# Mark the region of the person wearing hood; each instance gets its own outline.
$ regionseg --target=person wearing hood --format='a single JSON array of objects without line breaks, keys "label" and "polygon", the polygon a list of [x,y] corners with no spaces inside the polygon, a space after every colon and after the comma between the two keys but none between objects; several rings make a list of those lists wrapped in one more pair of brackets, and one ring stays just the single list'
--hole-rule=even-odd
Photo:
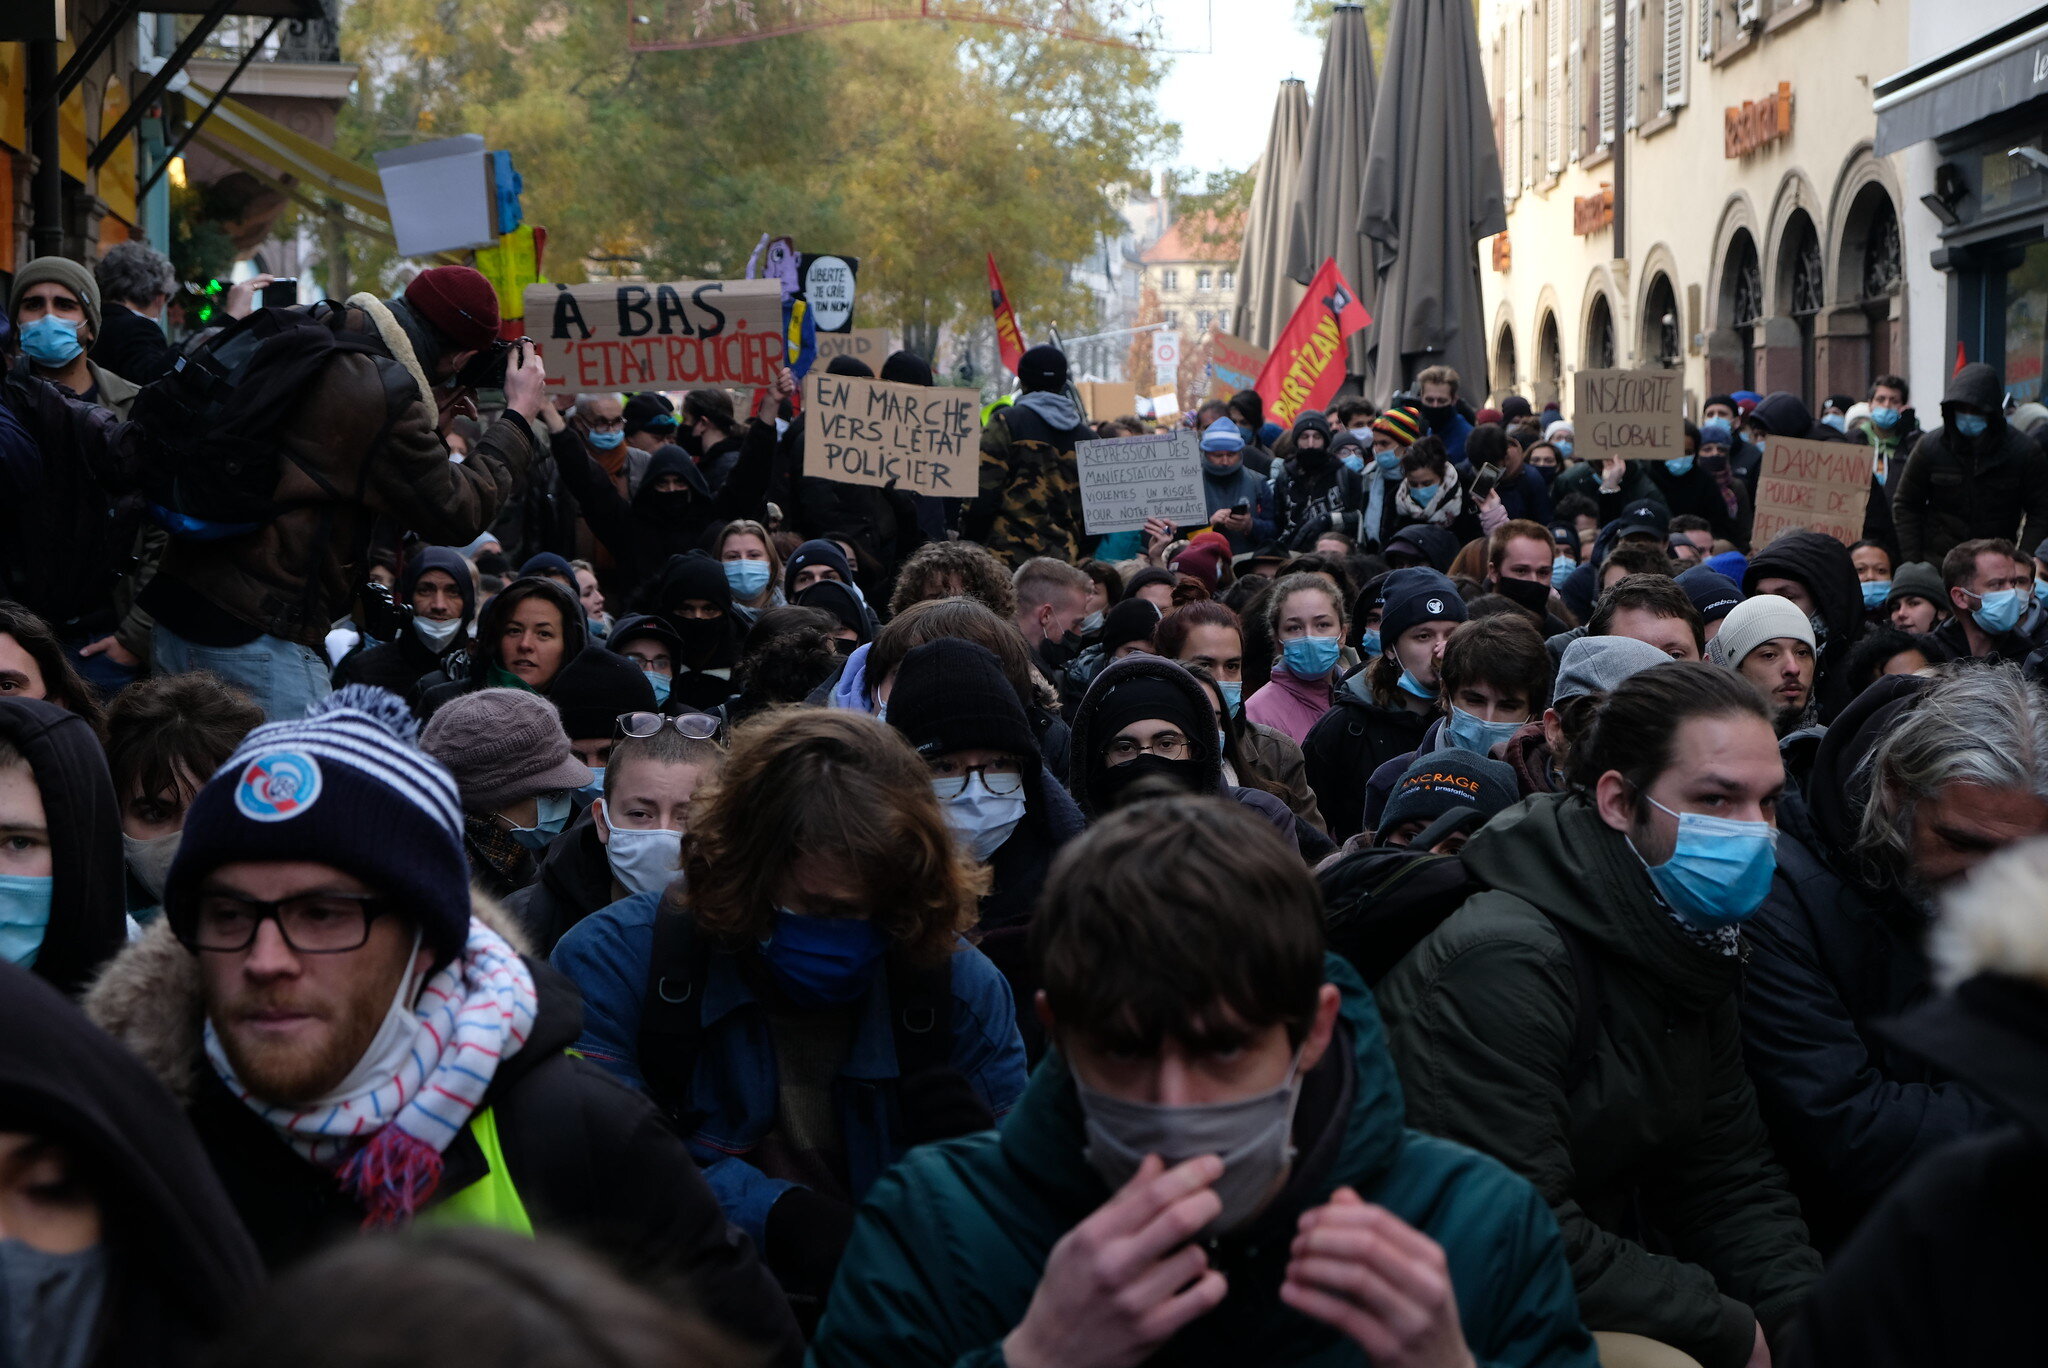
[{"label": "person wearing hood", "polygon": [[1427,568],[1447,576],[1462,545],[1454,534],[1442,527],[1420,524],[1401,529],[1386,542],[1383,556],[1391,569],[1416,567]]},{"label": "person wearing hood", "polygon": [[[600,566],[600,582],[608,599],[623,604],[658,575],[670,558],[701,546],[712,526],[735,519],[764,520],[776,442],[773,423],[749,422],[729,476],[715,489],[689,450],[673,443],[659,447],[649,456],[637,489],[628,498],[580,443],[564,437],[564,420],[550,408],[543,413],[564,486],[575,499],[595,538],[611,556],[611,567]],[[778,371],[774,394],[793,393],[794,384],[787,371]]]},{"label": "person wearing hood", "polygon": [[1068,790],[1090,821],[1154,789],[1227,797],[1257,812],[1299,851],[1304,843],[1327,851],[1328,841],[1319,833],[1303,837],[1297,818],[1285,802],[1266,791],[1231,785],[1225,782],[1215,706],[1201,684],[1181,665],[1156,656],[1139,655],[1111,664],[1096,678],[1074,714]]},{"label": "person wearing hood", "polygon": [[1762,1112],[1820,1251],[1830,1255],[1920,1158],[1944,1144],[1994,1127],[2002,1119],[1986,1097],[1894,1042],[1883,1023],[1919,1006],[1935,992],[1926,943],[1935,930],[1934,907],[1998,851],[2048,831],[2048,762],[2035,740],[2048,721],[2048,702],[2010,667],[1881,679],[1853,702],[1819,744],[1801,820],[1781,822],[1777,870],[1763,907],[1744,931],[1750,942],[1742,1011],[1745,1056]]},{"label": "person wearing hood", "polygon": [[1747,596],[1776,595],[1787,599],[1811,621],[1817,664],[1815,695],[1818,722],[1829,724],[1853,696],[1845,666],[1866,626],[1860,583],[1846,546],[1832,536],[1802,528],[1784,532],[1750,557],[1740,585]]},{"label": "person wearing hood", "polygon": [[[834,1295],[811,1348],[816,1368],[931,1368],[1000,1363],[1016,1368],[1137,1364],[1482,1364],[1538,1368],[1594,1368],[1594,1350],[1578,1318],[1565,1251],[1537,1192],[1487,1159],[1411,1130],[1371,993],[1349,965],[1323,951],[1322,898],[1293,852],[1254,817],[1208,797],[1174,796],[1117,812],[1067,846],[1050,879],[1031,943],[1043,987],[1033,1005],[1054,1045],[1003,1129],[916,1150],[871,1191],[856,1222]],[[1257,897],[1218,896],[1238,884],[1259,889]]]},{"label": "person wearing hood", "polygon": [[186,813],[199,789],[264,717],[247,696],[206,673],[151,677],[119,692],[108,712],[106,756],[119,810],[127,872],[127,910],[143,925],[158,915],[170,866],[180,845]]},{"label": "person wearing hood", "polygon": [[[1723,419],[1709,418],[1700,425],[1697,451],[1697,469],[1709,484],[1707,516],[1711,530],[1718,525],[1725,525],[1734,531],[1727,539],[1739,547],[1747,547],[1751,543],[1754,521],[1754,499],[1752,491],[1733,462],[1733,453],[1738,445],[1733,427]],[[1716,524],[1716,516],[1725,520],[1724,524]]]},{"label": "person wearing hood", "polygon": [[[571,591],[550,577],[537,575],[519,577],[493,597],[479,614],[475,643],[466,661],[444,659],[444,670],[422,680],[418,712],[424,720],[454,697],[483,688],[515,688],[546,695],[563,667],[586,649],[603,650],[603,646],[590,644],[581,604]],[[446,667],[465,668],[466,673],[452,675]]]},{"label": "person wearing hood", "polygon": [[232,1324],[263,1279],[260,1258],[175,1099],[136,1056],[96,1027],[55,988],[13,965],[0,965],[0,1175],[0,1343],[12,1368],[184,1368]]},{"label": "person wearing hood", "polygon": [[1329,532],[1356,535],[1366,498],[1364,477],[1347,466],[1332,448],[1330,425],[1322,414],[1311,412],[1298,417],[1291,432],[1291,451],[1273,473],[1271,495],[1281,547],[1300,554],[1313,551],[1318,538]]},{"label": "person wearing hood", "polygon": [[[1785,777],[1765,704],[1744,680],[1700,662],[1666,662],[1619,683],[1571,757],[1572,792],[1532,797],[1488,823],[1460,853],[1481,888],[1379,981],[1379,1000],[1410,1112],[1424,1130],[1487,1152],[1536,1184],[1557,1214],[1588,1329],[1654,1340],[1711,1368],[1744,1368],[1782,1355],[1794,1315],[1821,1268],[1782,1170],[1774,1158],[1740,1054],[1741,927],[1766,898],[1775,866],[1773,812]],[[1678,1254],[1653,1252],[1640,1237],[1650,1230]]]},{"label": "person wearing hood", "polygon": [[849,553],[840,542],[826,538],[818,538],[801,543],[791,554],[783,569],[783,590],[786,601],[794,604],[802,592],[817,583],[828,581],[840,583],[848,588],[859,605],[865,620],[863,640],[870,640],[879,627],[879,620],[856,579]]},{"label": "person wearing hood", "polygon": [[434,714],[419,735],[420,749],[446,767],[456,782],[463,809],[463,842],[476,888],[499,900],[531,883],[537,875],[537,857],[578,815],[577,793],[595,782],[591,769],[576,759],[555,708],[546,700],[516,689],[484,689],[455,698]]},{"label": "person wearing hood", "polygon": [[1932,631],[1933,639],[1954,659],[1995,660],[2021,662],[2048,643],[2048,615],[2033,602],[2031,570],[2025,569],[2014,544],[1997,538],[1966,541],[1951,548],[1942,561],[1942,580],[1951,617]]},{"label": "person wearing hood", "polygon": [[66,993],[77,993],[127,939],[122,831],[117,800],[101,744],[85,720],[49,702],[28,698],[0,698],[0,865],[0,959],[28,969]]},{"label": "person wearing hood", "polygon": [[737,661],[741,634],[732,614],[731,588],[720,564],[700,550],[670,558],[649,596],[650,607],[673,630],[680,646],[671,664],[671,685],[662,707],[669,712],[713,710],[732,694],[732,670]]},{"label": "person wearing hood", "polygon": [[1939,563],[1958,543],[1997,538],[2032,546],[2048,535],[2048,455],[2028,436],[2010,426],[2004,413],[2000,373],[1982,362],[1965,364],[1949,381],[1941,404],[1942,424],[1921,436],[1898,479],[1892,508],[1901,560]]},{"label": "person wearing hood", "polygon": [[1083,830],[1084,818],[1064,788],[1046,771],[1026,713],[993,653],[971,642],[943,638],[914,649],[904,659],[892,684],[890,722],[927,763],[945,821],[968,854],[991,871],[990,889],[980,899],[977,945],[1011,985],[1028,1062],[1034,1065],[1044,1050],[1044,1036],[1030,1013],[1038,984],[1027,952],[1032,914],[1058,849]]},{"label": "person wearing hood", "polygon": [[1386,761],[1415,752],[1438,713],[1439,667],[1444,647],[1455,627],[1469,618],[1465,604],[1448,578],[1434,570],[1412,566],[1387,575],[1372,603],[1364,590],[1352,616],[1362,623],[1373,608],[1379,611],[1378,641],[1361,643],[1366,662],[1343,676],[1333,690],[1333,705],[1301,741],[1308,777],[1331,837],[1340,843],[1364,829],[1368,780]]},{"label": "person wearing hood", "polygon": [[1729,612],[1708,648],[1708,660],[1747,679],[1773,708],[1775,733],[1782,739],[1810,723],[1814,706],[1815,647],[1812,623],[1790,600],[1770,594],[1760,594],[1747,598]]},{"label": "person wearing hood", "polygon": [[1244,700],[1244,714],[1251,722],[1277,729],[1299,745],[1333,705],[1333,689],[1340,667],[1346,631],[1346,615],[1340,592],[1321,574],[1295,573],[1280,578],[1264,598],[1262,606],[1269,637],[1281,654],[1266,683]]},{"label": "person wearing hood", "polygon": [[420,699],[423,681],[438,673],[453,678],[463,667],[451,667],[449,657],[470,648],[469,626],[476,620],[476,578],[469,563],[455,547],[424,547],[408,558],[398,580],[399,602],[406,612],[405,624],[396,639],[349,655],[334,670],[333,683],[338,688],[354,682],[390,690],[416,707]]},{"label": "person wearing hood", "polygon": [[798,606],[814,608],[829,614],[836,624],[831,634],[835,649],[845,656],[873,639],[871,617],[854,586],[828,580],[814,583],[797,594],[793,601]]},{"label": "person wearing hood", "polygon": [[1761,471],[1762,455],[1761,449],[1746,439],[1743,418],[1751,406],[1739,401],[1731,394],[1715,394],[1707,397],[1702,407],[1701,427],[1711,422],[1721,422],[1731,430],[1732,440],[1726,454],[1734,476],[1753,498]]},{"label": "person wearing hood", "polygon": [[470,888],[457,786],[445,768],[413,745],[411,716],[392,694],[351,685],[302,720],[259,727],[195,799],[166,889],[166,916],[95,982],[87,1013],[172,1085],[265,1264],[275,1272],[341,1237],[444,1221],[580,1239],[674,1300],[689,1300],[781,1368],[800,1362],[802,1345],[782,1294],[720,1210],[697,1166],[648,1104],[569,1053],[582,1019],[573,987],[508,940],[503,913]]},{"label": "person wearing hood", "polygon": [[2010,1123],[1933,1150],[1887,1187],[1855,1235],[1834,1258],[1803,1312],[1800,1363],[1821,1368],[1911,1368],[1932,1363],[2024,1363],[2039,1353],[2038,1289],[2048,1270],[2039,1230],[2039,1176],[2048,1158],[2048,971],[2038,934],[2040,909],[2048,895],[2048,847],[2036,839],[2002,852],[1947,900],[1931,952],[1942,993],[1881,1027],[1887,1044],[1978,1091],[2000,1108]]},{"label": "person wearing hood", "polygon": [[577,810],[596,797],[622,718],[632,714],[653,714],[657,706],[652,674],[635,661],[608,649],[586,651],[565,667],[550,696],[575,759],[593,770],[593,779],[579,788]]},{"label": "person wearing hood", "polygon": [[1071,563],[1083,559],[1083,525],[1075,447],[1095,435],[1069,392],[1067,357],[1056,347],[1041,344],[1025,351],[1019,369],[1020,394],[1015,403],[991,413],[980,438],[979,493],[962,512],[961,536],[984,546],[1013,568],[1034,556],[1051,556]]},{"label": "person wearing hood", "polygon": [[1273,540],[1277,528],[1271,483],[1244,464],[1245,443],[1235,422],[1219,417],[1201,436],[1203,497],[1208,513],[1208,525],[1228,537],[1233,555],[1246,553]]},{"label": "person wearing hood", "polygon": [[582,919],[634,894],[662,892],[679,869],[681,839],[688,830],[688,809],[698,790],[721,770],[725,753],[702,718],[648,725],[644,717],[619,719],[606,765],[594,767],[603,792],[589,809],[546,848],[536,881],[506,897],[505,906],[527,935],[536,955],[551,954],[561,938]]}]

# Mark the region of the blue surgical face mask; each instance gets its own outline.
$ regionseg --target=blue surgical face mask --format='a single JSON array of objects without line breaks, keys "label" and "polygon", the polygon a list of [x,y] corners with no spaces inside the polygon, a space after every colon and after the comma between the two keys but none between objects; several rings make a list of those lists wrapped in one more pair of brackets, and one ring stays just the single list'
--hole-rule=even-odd
[{"label": "blue surgical face mask", "polygon": [[1241,681],[1218,681],[1218,687],[1222,695],[1226,713],[1232,716],[1237,715],[1241,706],[1243,685]]},{"label": "blue surgical face mask", "polygon": [[1374,459],[1378,473],[1383,477],[1392,478],[1398,475],[1403,453],[1397,449],[1376,453]]},{"label": "blue surgical face mask", "polygon": [[54,879],[49,876],[0,875],[0,958],[23,968],[32,967],[36,961],[50,921]]},{"label": "blue surgical face mask", "polygon": [[1098,610],[1090,613],[1082,620],[1080,631],[1083,636],[1100,632],[1103,626],[1105,616],[1104,612]]},{"label": "blue surgical face mask", "polygon": [[51,1254],[12,1237],[0,1239],[0,1362],[15,1368],[82,1368],[102,1355],[94,1355],[109,1280],[107,1244],[99,1243],[73,1253]]},{"label": "blue surgical face mask", "polygon": [[2048,580],[2035,579],[2033,589],[2033,597],[2036,603],[2048,607]]},{"label": "blue surgical face mask", "polygon": [[723,571],[733,594],[737,600],[751,600],[767,588],[771,577],[771,569],[766,561],[735,559],[722,562]]},{"label": "blue surgical face mask", "polygon": [[1527,722],[1486,721],[1453,705],[1444,729],[1457,746],[1483,756],[1491,753],[1492,749],[1513,737]]},{"label": "blue surgical face mask", "polygon": [[1666,460],[1663,465],[1672,476],[1682,476],[1688,473],[1693,469],[1695,462],[1695,457],[1691,455]]},{"label": "blue surgical face mask", "polygon": [[610,451],[619,448],[624,443],[624,435],[622,431],[596,431],[588,434],[589,443],[598,450]]},{"label": "blue surgical face mask", "polygon": [[574,791],[575,795],[582,798],[588,803],[594,802],[602,798],[605,766],[594,766],[592,770],[592,781]]},{"label": "blue surgical face mask", "polygon": [[1418,506],[1426,508],[1433,502],[1441,487],[1436,485],[1428,486],[1411,486],[1409,492],[1411,497]]},{"label": "blue surgical face mask", "polygon": [[1326,677],[1338,662],[1341,649],[1341,640],[1335,637],[1304,636],[1284,643],[1282,649],[1283,664],[1290,674],[1299,679],[1314,680]]},{"label": "blue surgical face mask", "polygon": [[1982,415],[1970,413],[1957,413],[1954,417],[1954,425],[1960,434],[1973,438],[1981,435],[1988,429],[1988,419]]},{"label": "blue surgical face mask", "polygon": [[1886,605],[1891,589],[1891,580],[1865,581],[1861,583],[1861,592],[1864,607],[1868,610],[1880,609]]},{"label": "blue surgical face mask", "polygon": [[1676,813],[1644,795],[1644,799],[1679,822],[1673,855],[1661,865],[1644,865],[1661,898],[1680,916],[1699,929],[1714,930],[1743,922],[1760,908],[1768,892],[1775,867],[1776,829],[1768,822],[1736,820],[1689,812]]},{"label": "blue surgical face mask", "polygon": [[1559,555],[1553,560],[1553,584],[1562,585],[1569,576],[1577,570],[1578,562],[1569,556]]},{"label": "blue surgical face mask", "polygon": [[2010,631],[2017,625],[2023,608],[2022,597],[2017,589],[2003,589],[1981,596],[1979,605],[1972,614],[1981,629],[1994,635],[2000,635]]},{"label": "blue surgical face mask", "polygon": [[780,988],[801,1008],[851,1004],[863,996],[872,982],[887,950],[886,937],[867,919],[810,917],[777,907],[771,936],[760,949]]},{"label": "blue surgical face mask", "polygon": [[1573,441],[1568,438],[1557,438],[1550,443],[1558,453],[1561,459],[1568,458],[1573,455],[1574,447]]},{"label": "blue surgical face mask", "polygon": [[653,689],[657,706],[665,704],[670,696],[672,685],[671,676],[650,671],[644,671],[645,677]]},{"label": "blue surgical face mask", "polygon": [[1400,688],[1415,697],[1433,701],[1438,697],[1438,691],[1421,683],[1411,670],[1404,667],[1397,682]]},{"label": "blue surgical face mask", "polygon": [[1365,460],[1363,455],[1357,452],[1347,451],[1341,458],[1344,466],[1355,473],[1363,473],[1365,466]]},{"label": "blue surgical face mask", "polygon": [[21,327],[18,334],[22,351],[39,365],[52,368],[67,365],[85,351],[78,337],[80,324],[76,321],[46,315]]},{"label": "blue surgical face mask", "polygon": [[1838,432],[1846,432],[1846,416],[1838,413],[1830,413],[1822,416],[1820,422]]},{"label": "blue surgical face mask", "polygon": [[1377,627],[1364,629],[1361,635],[1360,650],[1361,654],[1368,659],[1376,657],[1382,653],[1383,647],[1380,631]]},{"label": "blue surgical face mask", "polygon": [[511,827],[508,834],[525,849],[536,851],[543,849],[564,829],[572,808],[571,791],[566,790],[539,795],[536,800],[537,818],[533,827]]},{"label": "blue surgical face mask", "polygon": [[1900,418],[1900,410],[1887,407],[1873,407],[1870,413],[1870,418],[1873,424],[1879,429],[1888,430],[1896,426]]}]

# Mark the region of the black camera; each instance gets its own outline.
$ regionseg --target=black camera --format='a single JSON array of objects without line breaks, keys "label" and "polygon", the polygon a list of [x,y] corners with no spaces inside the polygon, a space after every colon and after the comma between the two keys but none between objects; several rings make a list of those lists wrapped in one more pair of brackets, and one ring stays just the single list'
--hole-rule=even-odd
[{"label": "black camera", "polygon": [[510,356],[515,346],[522,347],[527,346],[527,340],[523,338],[515,341],[497,339],[476,353],[457,374],[454,382],[458,387],[479,390],[500,390],[504,387]]}]

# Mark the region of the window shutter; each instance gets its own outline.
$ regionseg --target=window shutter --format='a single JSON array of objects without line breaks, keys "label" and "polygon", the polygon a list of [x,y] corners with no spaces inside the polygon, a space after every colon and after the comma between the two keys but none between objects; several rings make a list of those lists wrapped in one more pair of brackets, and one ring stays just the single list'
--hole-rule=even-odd
[{"label": "window shutter", "polygon": [[[1685,0],[1663,0],[1664,8],[1662,55],[1662,106],[1668,110],[1679,108],[1688,102],[1688,65],[1685,40],[1686,32]],[[1708,0],[1700,0],[1703,7]]]},{"label": "window shutter", "polygon": [[1620,55],[1616,45],[1616,6],[1619,0],[1599,0],[1598,130],[1596,143],[1602,147],[1610,146],[1616,138],[1620,81],[1617,66]]},{"label": "window shutter", "polygon": [[1584,92],[1584,65],[1582,0],[1567,0],[1569,41],[1567,55],[1567,102],[1565,126],[1568,138],[1568,158],[1575,163],[1580,160],[1586,145],[1586,114]]},{"label": "window shutter", "polygon": [[1718,0],[1699,0],[1698,53],[1701,60],[1709,60],[1713,54],[1713,26]]},{"label": "window shutter", "polygon": [[1502,142],[1503,188],[1510,202],[1517,197],[1522,187],[1524,176],[1522,153],[1522,123],[1521,14],[1511,15],[1503,33],[1505,51],[1503,65],[1504,123]]},{"label": "window shutter", "polygon": [[1545,93],[1545,168],[1552,173],[1561,172],[1564,161],[1564,133],[1567,103],[1564,78],[1567,44],[1567,0],[1547,0],[1546,6]]}]

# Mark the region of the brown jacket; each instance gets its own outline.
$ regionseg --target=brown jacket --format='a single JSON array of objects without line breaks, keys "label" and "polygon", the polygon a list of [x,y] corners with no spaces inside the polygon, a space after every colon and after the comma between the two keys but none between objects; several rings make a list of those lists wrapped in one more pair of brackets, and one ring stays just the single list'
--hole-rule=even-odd
[{"label": "brown jacket", "polygon": [[513,414],[498,419],[458,464],[441,438],[431,382],[402,326],[385,303],[366,293],[346,301],[343,331],[375,334],[390,358],[340,353],[300,401],[280,432],[286,452],[275,499],[287,509],[253,534],[216,541],[170,540],[160,574],[263,633],[318,648],[333,619],[348,612],[361,568],[356,562],[379,515],[437,545],[464,545],[485,530],[524,479],[534,444],[529,428]]}]

